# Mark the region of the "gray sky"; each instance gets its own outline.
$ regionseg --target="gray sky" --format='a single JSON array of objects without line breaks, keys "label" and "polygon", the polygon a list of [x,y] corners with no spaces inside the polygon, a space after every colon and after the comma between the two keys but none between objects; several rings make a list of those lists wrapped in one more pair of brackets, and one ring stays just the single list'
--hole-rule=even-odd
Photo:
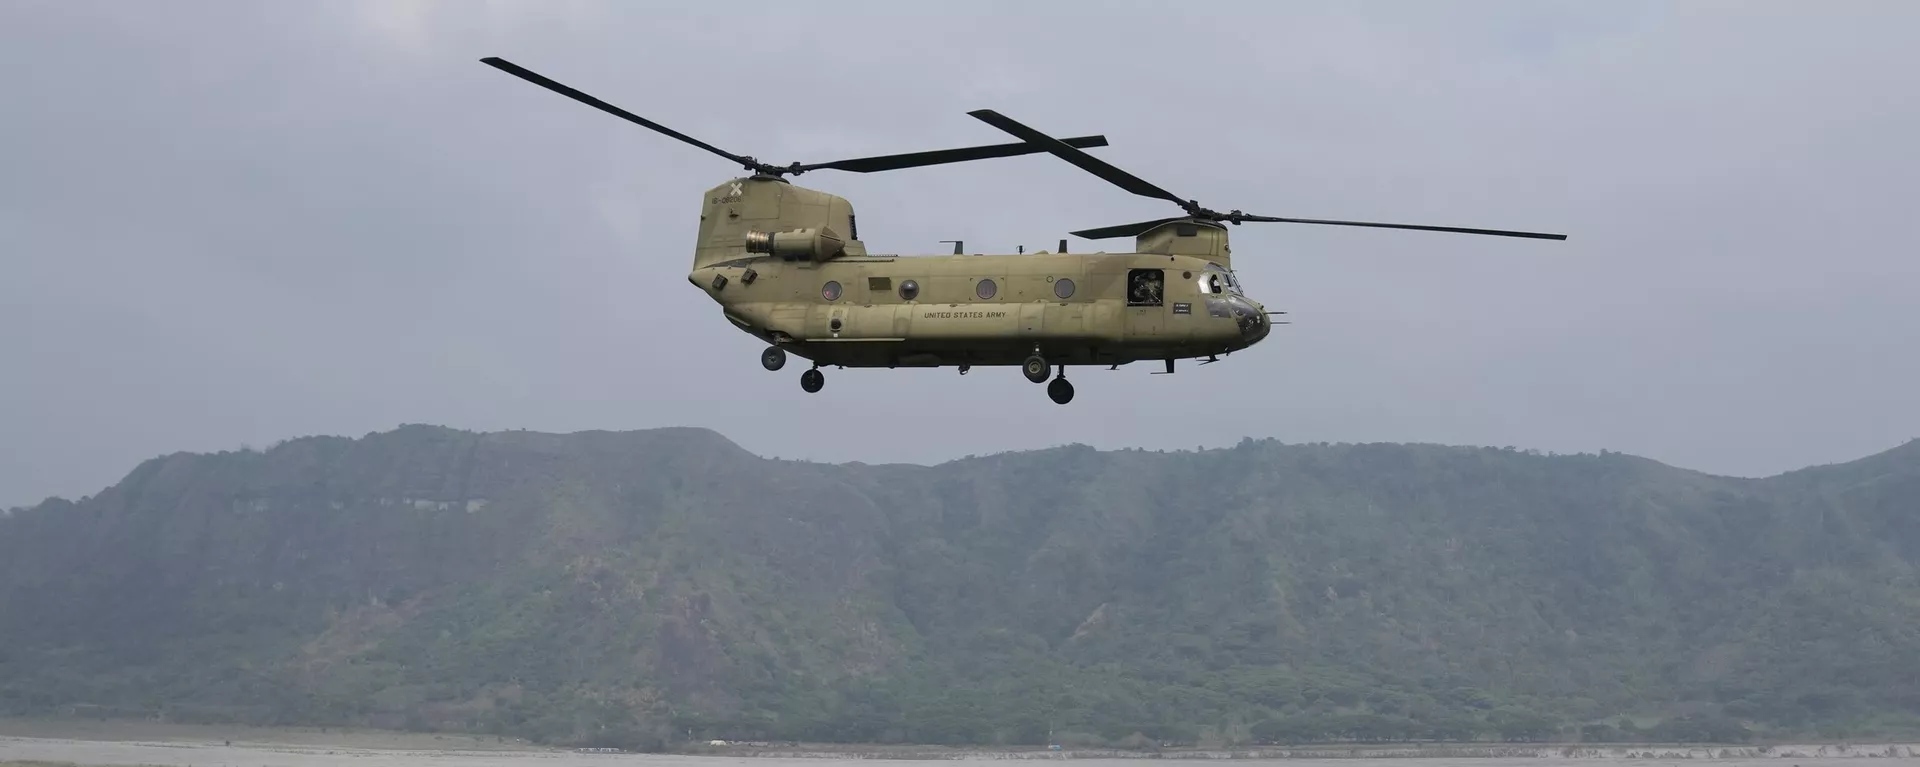
[{"label": "gray sky", "polygon": [[[0,139],[0,503],[96,492],[149,456],[422,424],[560,430],[711,426],[762,455],[914,463],[1066,443],[1184,448],[1269,436],[1288,441],[1419,441],[1634,453],[1709,472],[1754,475],[1858,457],[1920,435],[1920,215],[1916,215],[1920,3],[1907,2],[1219,2],[665,3],[503,2],[149,3],[12,0],[0,4]],[[1279,215],[1563,231],[1567,243],[1267,223],[1234,229],[1236,266],[1253,295],[1294,318],[1254,351],[1170,376],[1082,369],[1075,403],[1057,407],[1013,369],[830,372],[822,394],[804,395],[794,370],[762,371],[754,342],[686,282],[701,193],[738,168],[478,64],[500,55],[730,150],[784,163],[1010,141],[964,112],[988,106],[1056,135],[1107,134],[1102,158],[1211,207]],[[809,173],[799,183],[850,197],[873,252],[939,253],[946,238],[986,251],[1051,248],[1064,231],[1168,215],[1173,206],[1130,195],[1049,156],[875,174]]]}]

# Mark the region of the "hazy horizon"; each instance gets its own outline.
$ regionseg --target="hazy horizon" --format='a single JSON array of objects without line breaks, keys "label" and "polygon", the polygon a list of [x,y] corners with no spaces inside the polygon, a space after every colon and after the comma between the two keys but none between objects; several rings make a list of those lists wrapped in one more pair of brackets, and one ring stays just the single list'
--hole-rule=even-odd
[{"label": "hazy horizon", "polygon": [[[704,426],[667,424],[629,429],[587,429],[558,432],[533,429],[504,429],[476,430],[441,424],[398,424],[390,428],[358,435],[338,434],[305,434],[261,444],[245,443],[224,448],[190,451],[172,451],[139,459],[145,461],[180,452],[203,455],[246,450],[267,451],[283,443],[312,438],[337,438],[360,439],[410,426],[430,426],[484,434],[497,434],[523,431],[552,436],[567,436],[594,432],[615,433],[675,429],[698,429],[711,432],[759,458],[779,460],[803,460],[834,464],[843,464],[932,466],[999,453],[1039,451],[1085,444],[1099,451],[1138,450],[1181,452],[1229,448],[1234,444],[1185,446],[1095,445],[1079,442],[1067,442],[959,455],[933,460],[868,460],[858,459],[824,460],[792,455],[782,455],[755,448],[719,430]],[[1292,442],[1281,438],[1249,437],[1254,440],[1273,439],[1287,445],[1328,444],[1376,444],[1425,445],[1454,448],[1512,449],[1537,452],[1548,456],[1596,454],[1601,451],[1548,451],[1521,445],[1494,445],[1455,443],[1318,440],[1310,442]],[[1659,461],[1678,469],[1701,472],[1712,476],[1758,479],[1808,468],[1846,463],[1867,458],[1899,448],[1919,438],[1910,438],[1884,448],[1848,458],[1793,467],[1765,475],[1730,475],[1708,472],[1692,467]],[[31,507],[54,497],[76,501],[116,484],[137,466],[129,464],[120,476],[96,489],[81,494],[48,496],[21,503],[0,503],[0,509],[11,507]],[[1607,450],[1649,460],[1658,459],[1631,453]]]}]

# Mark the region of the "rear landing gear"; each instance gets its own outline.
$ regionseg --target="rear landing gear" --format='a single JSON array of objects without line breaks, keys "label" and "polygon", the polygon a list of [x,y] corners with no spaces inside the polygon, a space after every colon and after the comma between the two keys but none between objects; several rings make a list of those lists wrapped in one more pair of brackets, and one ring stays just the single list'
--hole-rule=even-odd
[{"label": "rear landing gear", "polygon": [[779,371],[787,361],[787,354],[783,349],[776,346],[771,346],[763,350],[760,359],[764,368],[769,371]]},{"label": "rear landing gear", "polygon": [[[763,366],[767,371],[777,371],[783,368],[787,361],[788,354],[784,349],[778,346],[769,346],[761,352],[760,359]],[[803,372],[800,380],[802,389],[808,393],[816,393],[824,387],[824,374],[820,371],[816,362],[814,367]]]}]

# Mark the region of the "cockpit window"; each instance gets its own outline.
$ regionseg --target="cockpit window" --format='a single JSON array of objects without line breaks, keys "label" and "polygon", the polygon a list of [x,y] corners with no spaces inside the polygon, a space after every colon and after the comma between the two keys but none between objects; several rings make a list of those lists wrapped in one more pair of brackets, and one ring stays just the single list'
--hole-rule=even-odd
[{"label": "cockpit window", "polygon": [[1217,294],[1228,293],[1236,295],[1242,294],[1241,287],[1235,275],[1229,270],[1214,264],[1207,264],[1204,272],[1199,279],[1200,291],[1205,294]]}]

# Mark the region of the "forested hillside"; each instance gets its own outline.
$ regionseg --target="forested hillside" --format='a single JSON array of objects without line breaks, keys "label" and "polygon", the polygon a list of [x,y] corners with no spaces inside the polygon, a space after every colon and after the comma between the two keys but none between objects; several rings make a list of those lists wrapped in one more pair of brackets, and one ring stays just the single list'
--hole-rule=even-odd
[{"label": "forested hillside", "polygon": [[973,743],[1105,742],[1115,744],[1432,738],[1737,740],[1773,736],[1871,737],[1920,727],[1920,441],[1860,461],[1757,480],[1712,477],[1621,454],[1549,456],[1511,450],[1413,445],[1291,445],[1262,440],[1205,452],[1097,451],[1083,446],[973,458],[932,467],[818,464],[757,458],[710,431],[687,429],[557,435],[412,426],[359,439],[307,437],[266,450],[154,458],[96,497],[15,510],[0,520],[0,710],[487,731],[571,743],[654,746],[680,738]]}]

